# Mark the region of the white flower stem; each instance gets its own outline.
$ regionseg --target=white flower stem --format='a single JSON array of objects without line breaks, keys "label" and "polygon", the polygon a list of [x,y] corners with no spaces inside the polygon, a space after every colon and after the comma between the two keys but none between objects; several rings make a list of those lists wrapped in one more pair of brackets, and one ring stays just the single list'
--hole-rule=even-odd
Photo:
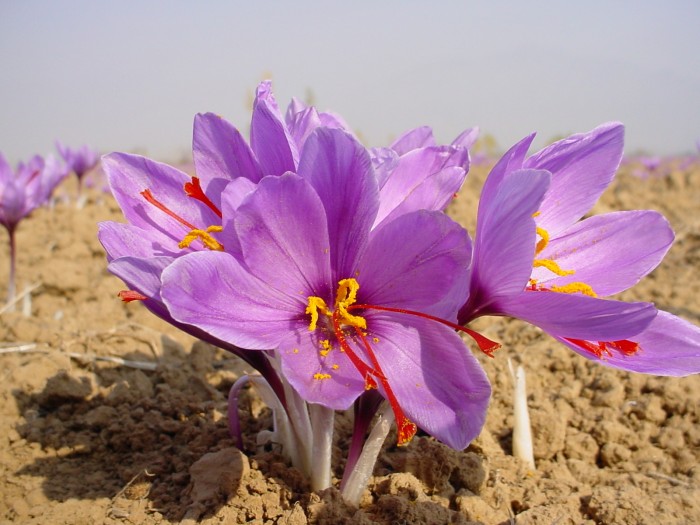
[{"label": "white flower stem", "polygon": [[311,471],[311,487],[312,491],[318,491],[330,487],[331,483],[331,471],[332,443],[335,411],[318,404],[308,404],[313,432],[312,458]]},{"label": "white flower stem", "polygon": [[514,383],[514,400],[513,404],[514,410],[513,446],[513,455],[527,464],[530,468],[534,470],[535,466],[531,428],[527,402],[527,398],[525,372],[522,366],[518,366],[516,370],[513,369],[512,363],[509,358],[509,367]]},{"label": "white flower stem", "polygon": [[379,417],[363,447],[361,454],[341,493],[344,500],[351,505],[358,506],[364,491],[373,472],[379,454],[394,421],[394,415],[390,405],[386,405],[382,411]]}]

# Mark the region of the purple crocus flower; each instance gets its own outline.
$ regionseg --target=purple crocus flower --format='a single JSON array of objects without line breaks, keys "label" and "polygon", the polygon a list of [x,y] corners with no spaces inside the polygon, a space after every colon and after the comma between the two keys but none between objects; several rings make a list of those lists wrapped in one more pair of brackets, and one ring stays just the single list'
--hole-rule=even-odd
[{"label": "purple crocus flower", "polygon": [[70,171],[74,172],[78,179],[78,193],[81,192],[84,175],[96,166],[99,160],[99,153],[88,146],[84,145],[76,149],[63,145],[60,141],[56,141],[56,148],[61,156],[67,164]]},{"label": "purple crocus flower", "polygon": [[[416,424],[452,447],[463,448],[480,432],[491,389],[483,371],[451,326],[467,288],[466,272],[470,255],[470,242],[465,232],[442,213],[427,211],[408,212],[373,229],[381,205],[379,189],[368,152],[348,134],[340,130],[318,128],[307,137],[300,154],[298,172],[261,178],[256,189],[239,201],[222,198],[224,251],[197,251],[178,258],[163,271],[161,295],[171,315],[179,322],[196,326],[215,337],[242,348],[274,348],[284,376],[306,401],[335,409],[347,409],[367,388],[377,388],[393,407],[402,444],[411,439]],[[236,249],[227,249],[231,240]]]},{"label": "purple crocus flower", "polygon": [[[526,153],[534,134],[515,145],[492,170],[484,186],[480,201],[471,278],[471,295],[460,311],[459,320],[464,324],[481,315],[500,315],[518,318],[538,326],[579,354],[612,367],[662,375],[685,375],[700,371],[700,329],[666,312],[659,312],[649,303],[627,303],[603,298],[616,294],[632,286],[657,266],[673,242],[673,233],[666,220],[656,211],[629,211],[609,213],[578,221],[589,210],[612,180],[622,155],[624,129],[620,123],[609,123],[584,134],[576,135],[555,143],[526,159]],[[527,193],[536,184],[527,173],[534,169],[551,172],[551,184],[547,190]]]},{"label": "purple crocus flower", "polygon": [[45,160],[39,156],[35,156],[26,163],[20,163],[15,173],[0,152],[0,223],[8,230],[10,249],[10,266],[8,296],[8,301],[12,301],[15,295],[16,246],[15,241],[15,231],[20,221],[27,216],[35,209],[48,201],[55,188],[67,175],[66,169],[57,162],[52,156],[47,156]]}]

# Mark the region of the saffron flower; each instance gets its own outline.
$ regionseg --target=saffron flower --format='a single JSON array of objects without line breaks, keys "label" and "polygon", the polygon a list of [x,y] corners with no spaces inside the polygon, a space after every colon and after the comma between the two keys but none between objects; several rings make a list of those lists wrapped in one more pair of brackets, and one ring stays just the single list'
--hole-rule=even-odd
[{"label": "saffron flower", "polygon": [[63,145],[60,141],[56,141],[55,145],[59,153],[68,166],[69,170],[76,174],[78,181],[78,193],[80,194],[82,190],[83,179],[86,173],[95,167],[99,161],[99,153],[85,144],[79,148],[73,149],[67,146]]},{"label": "saffron flower", "polygon": [[16,268],[16,245],[15,234],[18,224],[34,210],[48,201],[55,188],[67,175],[66,169],[62,166],[50,155],[45,159],[37,155],[32,158],[26,163],[20,163],[15,173],[0,152],[0,222],[8,232],[9,238],[10,266],[8,292],[8,303],[14,300],[16,292],[15,276]]},{"label": "saffron flower", "polygon": [[[555,143],[526,159],[527,150],[534,136],[529,136],[510,149],[489,174],[480,198],[469,298],[460,310],[459,321],[464,324],[479,316],[496,315],[515,317],[536,325],[582,356],[615,368],[661,375],[686,375],[700,371],[700,329],[666,312],[658,312],[651,303],[627,303],[606,298],[631,287],[657,266],[671,245],[674,235],[665,218],[655,211],[627,211],[608,213],[581,220],[613,179],[622,155],[624,127],[618,123],[603,124],[589,133],[575,135]],[[529,198],[521,187],[533,187],[534,183],[524,170],[544,170],[551,173],[551,184],[545,192],[533,192]]]},{"label": "saffron flower", "polygon": [[471,246],[465,232],[442,213],[425,211],[407,213],[372,230],[380,205],[379,190],[368,153],[350,135],[340,130],[319,128],[306,139],[297,173],[262,178],[255,190],[234,206],[223,198],[224,238],[235,239],[235,251],[198,251],[178,258],[163,271],[161,295],[171,315],[179,322],[196,326],[215,337],[242,348],[272,348],[281,361],[282,374],[305,401],[334,409],[346,409],[367,389],[377,388],[391,405],[396,418],[400,444],[411,440],[417,425],[454,448],[463,448],[480,432],[491,389],[482,370],[454,330],[457,310],[467,289],[466,274]]}]

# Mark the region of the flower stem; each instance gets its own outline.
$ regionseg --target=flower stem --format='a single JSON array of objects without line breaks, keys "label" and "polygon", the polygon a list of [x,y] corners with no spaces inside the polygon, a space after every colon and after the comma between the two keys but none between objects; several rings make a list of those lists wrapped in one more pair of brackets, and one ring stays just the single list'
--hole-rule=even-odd
[{"label": "flower stem", "polygon": [[358,506],[364,491],[372,474],[380,451],[394,420],[394,415],[391,406],[387,405],[382,412],[377,422],[373,428],[363,448],[360,456],[344,487],[341,490],[341,494],[346,503],[351,505]]},{"label": "flower stem", "polygon": [[234,383],[229,391],[227,412],[229,432],[232,438],[236,439],[237,446],[242,452],[243,448],[243,444],[242,431],[238,414],[238,408],[239,394],[242,388],[250,382],[248,374],[238,378]]},{"label": "flower stem", "polygon": [[518,366],[515,371],[510,360],[508,362],[510,371],[514,382],[514,400],[513,404],[514,412],[513,439],[513,455],[527,464],[531,469],[535,470],[533,447],[530,421],[527,403],[525,372],[522,366]]},{"label": "flower stem", "polygon": [[14,302],[16,294],[16,249],[15,228],[8,228],[9,238],[10,265],[9,274],[8,293],[7,300],[7,304],[10,305],[8,309],[10,311],[14,311]]},{"label": "flower stem", "polygon": [[334,410],[328,408],[318,404],[309,404],[309,409],[313,433],[311,480],[311,487],[312,491],[319,491],[330,487],[331,483],[331,468],[332,446],[334,416],[335,414]]}]

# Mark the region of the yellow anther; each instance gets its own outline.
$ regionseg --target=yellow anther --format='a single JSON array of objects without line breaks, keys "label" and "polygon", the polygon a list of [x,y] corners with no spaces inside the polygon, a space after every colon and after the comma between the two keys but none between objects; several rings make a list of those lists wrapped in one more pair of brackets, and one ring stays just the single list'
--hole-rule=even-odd
[{"label": "yellow anther", "polygon": [[593,297],[597,297],[597,295],[592,288],[592,287],[582,282],[573,282],[565,285],[559,286],[553,286],[549,289],[552,291],[562,293],[581,293]]},{"label": "yellow anther", "polygon": [[321,349],[320,354],[325,357],[330,351],[332,348],[332,344],[331,346],[330,340],[326,339],[325,340],[321,340],[320,343]]},{"label": "yellow anther", "polygon": [[377,337],[373,337],[373,342],[375,343],[377,343],[381,340]]},{"label": "yellow anther", "polygon": [[189,247],[194,240],[201,240],[205,247],[211,250],[220,251],[224,251],[224,246],[215,239],[211,234],[213,232],[221,232],[223,228],[219,225],[208,226],[207,230],[195,229],[191,230],[177,246],[182,249]]},{"label": "yellow anther", "polygon": [[350,314],[346,309],[356,302],[357,291],[359,290],[359,284],[354,278],[344,279],[339,281],[335,304],[337,310],[343,323],[352,326],[362,329],[367,329],[366,321],[363,317]]},{"label": "yellow anther", "polygon": [[543,267],[549,270],[559,276],[573,275],[576,272],[573,270],[565,270],[561,269],[559,265],[553,260],[549,259],[535,259],[533,262],[533,268]]},{"label": "yellow anther", "polygon": [[331,314],[324,300],[319,297],[315,296],[308,296],[308,305],[305,312],[311,316],[311,320],[309,326],[309,331],[313,331],[316,329],[319,317],[319,311],[325,315],[331,315]]},{"label": "yellow anther", "polygon": [[319,380],[330,379],[331,377],[331,375],[326,373],[317,373],[313,375],[313,377],[314,379]]},{"label": "yellow anther", "polygon": [[541,238],[537,243],[536,248],[535,255],[537,255],[543,251],[548,244],[550,237],[548,232],[544,229],[540,227],[536,227],[536,232]]},{"label": "yellow anther", "polygon": [[533,213],[532,216],[534,218],[539,217],[537,216],[541,215],[541,211],[537,211]]}]

